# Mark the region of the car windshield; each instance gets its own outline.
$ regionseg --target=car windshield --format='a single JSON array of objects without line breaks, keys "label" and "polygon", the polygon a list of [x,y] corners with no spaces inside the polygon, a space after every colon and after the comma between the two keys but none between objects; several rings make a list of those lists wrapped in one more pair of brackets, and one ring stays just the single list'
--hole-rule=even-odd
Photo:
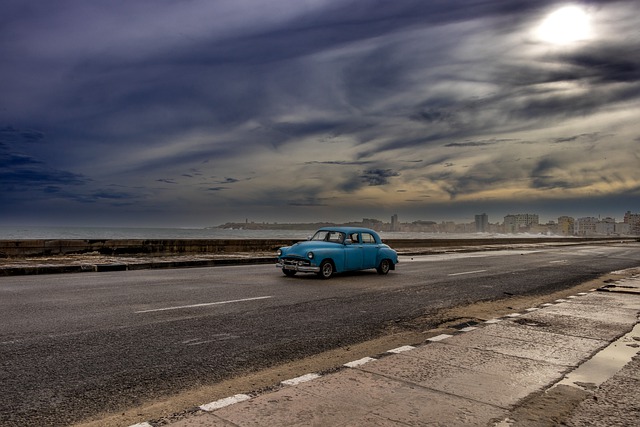
[{"label": "car windshield", "polygon": [[316,232],[314,236],[310,239],[313,241],[325,241],[337,243],[343,243],[345,235],[341,232],[335,231],[331,231],[321,230]]}]

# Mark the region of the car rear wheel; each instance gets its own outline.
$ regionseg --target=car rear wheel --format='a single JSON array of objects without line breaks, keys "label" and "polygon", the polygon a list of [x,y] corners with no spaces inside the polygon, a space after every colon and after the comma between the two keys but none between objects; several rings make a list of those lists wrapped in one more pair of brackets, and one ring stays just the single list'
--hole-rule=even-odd
[{"label": "car rear wheel", "polygon": [[321,263],[320,267],[320,271],[318,274],[319,277],[323,279],[328,279],[332,277],[334,273],[334,268],[333,264],[329,261],[325,260]]},{"label": "car rear wheel", "polygon": [[391,267],[391,263],[389,259],[383,259],[377,268],[377,272],[382,275],[386,275],[389,271]]},{"label": "car rear wheel", "polygon": [[289,277],[293,277],[297,272],[298,271],[286,269],[283,268],[282,270],[285,275]]}]

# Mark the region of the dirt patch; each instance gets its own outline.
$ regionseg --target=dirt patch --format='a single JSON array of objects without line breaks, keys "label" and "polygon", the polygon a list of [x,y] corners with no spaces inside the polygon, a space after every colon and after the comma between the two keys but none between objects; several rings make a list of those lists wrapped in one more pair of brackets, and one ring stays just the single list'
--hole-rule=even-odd
[{"label": "dirt patch", "polygon": [[[103,414],[74,427],[105,427],[128,426],[144,420],[153,420],[154,424],[161,425],[200,411],[197,406],[237,394],[257,394],[278,388],[281,381],[297,377],[312,372],[322,373],[341,369],[343,364],[366,357],[375,357],[400,346],[423,344],[428,338],[444,333],[451,333],[458,329],[523,310],[582,292],[588,292],[632,274],[640,274],[640,268],[608,274],[565,290],[546,295],[514,296],[494,301],[483,302],[442,310],[434,314],[398,324],[390,325],[385,335],[373,340],[329,351],[310,357],[257,372],[246,373],[241,376],[215,384],[198,386],[166,399],[153,402],[115,414]],[[555,425],[554,420],[566,415],[587,396],[568,387],[557,387],[550,393],[542,393],[523,400],[511,415],[512,419],[502,421],[500,425],[509,426],[518,421],[532,426]]]}]

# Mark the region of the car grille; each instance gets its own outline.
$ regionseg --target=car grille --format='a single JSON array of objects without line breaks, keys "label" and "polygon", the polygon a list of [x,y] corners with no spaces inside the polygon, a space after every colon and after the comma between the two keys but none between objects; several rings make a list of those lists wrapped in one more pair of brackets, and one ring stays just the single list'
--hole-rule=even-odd
[{"label": "car grille", "polygon": [[287,265],[310,266],[310,261],[308,260],[293,258],[284,258],[281,260],[284,265]]}]

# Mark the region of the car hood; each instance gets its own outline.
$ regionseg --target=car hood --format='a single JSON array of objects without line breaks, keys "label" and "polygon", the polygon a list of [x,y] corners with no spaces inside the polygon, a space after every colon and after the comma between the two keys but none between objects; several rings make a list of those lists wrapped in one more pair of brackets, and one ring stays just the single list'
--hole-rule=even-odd
[{"label": "car hood", "polygon": [[284,255],[295,255],[305,257],[308,252],[327,248],[336,249],[340,248],[344,245],[338,243],[319,241],[305,241],[294,244],[285,250],[283,249]]}]

